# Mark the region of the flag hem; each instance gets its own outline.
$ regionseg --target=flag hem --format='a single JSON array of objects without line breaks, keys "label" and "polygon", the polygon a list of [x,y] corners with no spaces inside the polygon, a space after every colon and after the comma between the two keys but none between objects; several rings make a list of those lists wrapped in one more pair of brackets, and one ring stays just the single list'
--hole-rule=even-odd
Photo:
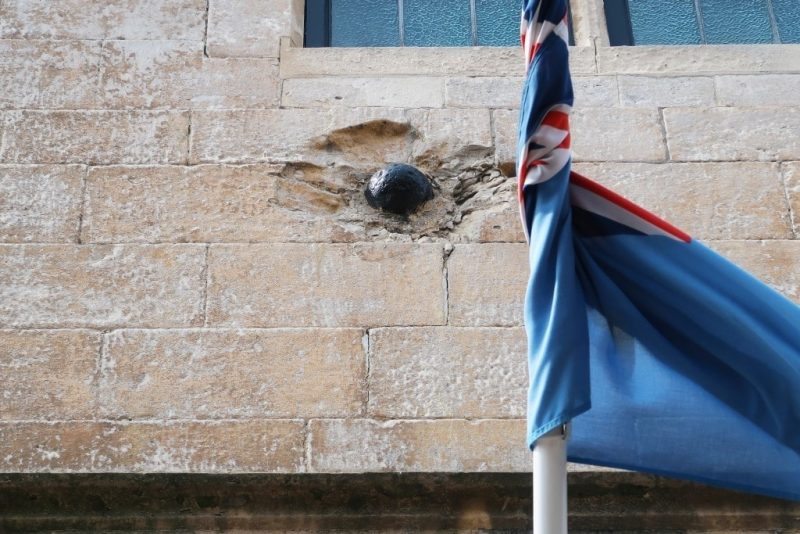
[{"label": "flag hem", "polygon": [[539,438],[561,425],[566,424],[576,417],[591,409],[591,400],[580,404],[570,410],[551,420],[545,424],[538,427],[529,433],[528,440],[528,446],[531,451],[534,449],[535,443]]}]

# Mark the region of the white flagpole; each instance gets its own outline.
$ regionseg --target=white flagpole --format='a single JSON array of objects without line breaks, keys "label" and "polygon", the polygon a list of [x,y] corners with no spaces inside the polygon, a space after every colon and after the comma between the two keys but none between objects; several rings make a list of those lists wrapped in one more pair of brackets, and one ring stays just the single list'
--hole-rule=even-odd
[{"label": "white flagpole", "polygon": [[536,443],[533,452],[533,534],[567,534],[567,470],[566,466],[567,424],[539,438]]}]

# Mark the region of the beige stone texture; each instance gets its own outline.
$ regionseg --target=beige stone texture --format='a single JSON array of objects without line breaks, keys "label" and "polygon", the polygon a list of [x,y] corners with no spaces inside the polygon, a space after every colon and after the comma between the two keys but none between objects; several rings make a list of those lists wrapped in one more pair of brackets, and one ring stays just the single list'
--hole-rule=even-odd
[{"label": "beige stone texture", "polygon": [[525,421],[521,419],[491,420],[430,420],[380,421],[365,419],[343,420],[311,420],[309,428],[310,471],[336,473],[385,472],[530,472],[530,453],[525,446]]},{"label": "beige stone texture", "polygon": [[575,101],[574,108],[593,107],[615,107],[619,105],[619,92],[617,80],[615,76],[576,76],[572,78]]},{"label": "beige stone texture", "polygon": [[[528,247],[521,243],[457,244],[447,261],[448,287],[448,324],[459,326],[516,326],[522,324],[522,304],[527,284],[528,268]],[[521,220],[513,221],[521,232],[522,226]]]},{"label": "beige stone texture", "polygon": [[651,74],[660,76],[671,75],[731,74],[800,72],[800,44],[777,45],[711,45],[608,47],[597,47],[597,73],[602,74]]},{"label": "beige stone texture", "polygon": [[800,106],[800,74],[756,74],[750,75],[715,76],[716,90],[719,105],[726,106],[742,106],[763,107],[774,106],[779,107]]},{"label": "beige stone texture", "polygon": [[307,108],[339,106],[352,107],[376,107],[441,108],[444,104],[444,79],[431,77],[405,77],[400,80],[396,78],[362,78],[322,77],[320,78],[301,78],[284,80],[283,85],[281,103],[284,107],[294,107]]},{"label": "beige stone texture", "polygon": [[205,250],[201,245],[129,246],[115,245],[81,246],[71,245],[0,245],[0,327],[107,327],[130,326],[165,328],[202,324],[204,279],[203,274]]},{"label": "beige stone texture", "polygon": [[96,106],[98,95],[98,66],[100,59],[100,43],[93,41],[55,41],[10,39],[0,39],[0,109],[47,108],[65,108],[70,109],[91,108]]},{"label": "beige stone texture", "polygon": [[440,167],[456,169],[472,164],[492,154],[493,148],[490,115],[488,110],[455,109],[429,110],[416,109],[408,111],[408,118],[413,127],[417,138],[412,147],[412,163],[428,170]]},{"label": "beige stone texture", "polygon": [[134,423],[80,422],[0,424],[0,472],[17,473],[250,473],[304,472],[304,425],[302,421],[288,420],[263,420],[259,421],[226,422]]},{"label": "beige stone texture", "polygon": [[[511,243],[524,242],[525,238],[516,192],[509,201],[505,203],[497,205],[491,209],[480,212],[472,212],[464,215],[460,224],[455,230],[454,234],[467,236],[468,241],[484,243],[499,242]],[[511,181],[515,178],[506,178]]]},{"label": "beige stone texture", "polygon": [[[372,77],[395,76],[521,76],[525,70],[524,55],[519,47],[457,47],[419,48],[413,47],[395,48],[303,48],[288,46],[285,40],[281,54],[281,78],[321,77],[325,76]],[[594,46],[570,47],[570,67],[572,75],[596,74]]]},{"label": "beige stone texture", "polygon": [[145,419],[192,419],[302,417],[344,417],[362,414],[366,397],[366,361],[361,329],[230,330],[195,329],[191,330],[118,330],[108,334],[100,378],[99,412],[103,417]]},{"label": "beige stone texture", "polygon": [[0,330],[0,421],[42,419],[89,419],[95,416],[96,408],[94,400],[93,383],[100,352],[101,333],[85,330]]},{"label": "beige stone texture", "polygon": [[3,0],[0,4],[0,38],[49,39],[156,39],[202,40],[205,28],[206,0],[97,0]]},{"label": "beige stone texture", "polygon": [[270,57],[277,58],[279,54],[281,37],[291,37],[298,45],[301,41],[304,2],[300,0],[209,0],[207,50],[210,57]]},{"label": "beige stone texture", "polygon": [[[378,418],[461,418],[500,418],[525,417],[528,381],[527,372],[525,331],[521,328],[475,328],[426,327],[422,328],[377,328],[369,332],[369,415]],[[482,284],[491,285],[491,280],[481,280]]]},{"label": "beige stone texture", "polygon": [[421,244],[364,243],[354,245],[330,244],[211,245],[209,259],[208,324],[216,326],[261,327],[417,325],[436,325],[444,323],[443,252],[441,245]]},{"label": "beige stone texture", "polygon": [[[521,75],[510,77],[461,77],[447,78],[445,103],[447,107],[491,108],[519,108],[524,79]],[[618,92],[616,78],[612,76],[576,76],[572,78],[574,91],[576,106],[591,107],[618,106]]]},{"label": "beige stone texture", "polygon": [[794,235],[796,237],[800,236],[800,162],[787,162],[782,165],[782,171],[790,212],[792,219]]},{"label": "beige stone texture", "polygon": [[800,108],[666,108],[663,113],[671,158],[678,161],[747,160],[770,161],[800,158],[800,143],[795,142],[800,135]]},{"label": "beige stone texture", "polygon": [[800,240],[776,240],[754,241],[739,240],[737,241],[713,241],[708,243],[709,246],[798,304],[800,304]]},{"label": "beige stone texture", "polygon": [[679,163],[657,164],[635,163],[587,163],[574,165],[576,171],[603,184],[696,237],[702,239],[783,239],[793,237],[778,165],[774,163],[741,162],[721,163]]},{"label": "beige stone texture", "polygon": [[75,165],[62,166],[50,165],[0,165],[0,242],[14,243],[29,242],[76,242],[78,235],[79,220],[81,213],[82,183],[86,172],[86,167]]},{"label": "beige stone texture", "polygon": [[4,143],[0,145],[0,162],[17,163],[86,163],[90,164],[137,163],[180,163],[186,161],[188,150],[189,113],[180,111],[9,111],[0,113]]},{"label": "beige stone texture", "polygon": [[710,77],[674,76],[667,77],[645,76],[619,76],[619,94],[621,105],[628,107],[647,107],[651,108],[662,107],[691,106],[715,106],[715,94],[714,79]]},{"label": "beige stone texture", "polygon": [[83,220],[83,243],[152,242],[309,241],[353,241],[363,238],[363,228],[339,219],[337,215],[344,211],[348,200],[342,191],[344,185],[331,182],[315,167],[292,169],[283,165],[252,164],[239,166],[204,165],[190,166],[122,166],[94,167],[90,169],[86,189],[86,202]]},{"label": "beige stone texture", "polygon": [[571,13],[572,30],[576,44],[580,46],[609,46],[609,40],[603,0],[571,0],[569,4]]},{"label": "beige stone texture", "polygon": [[191,108],[198,109],[252,108],[272,108],[278,106],[280,99],[280,89],[281,81],[278,76],[278,64],[276,59],[248,58],[205,58],[197,79],[192,83]]}]

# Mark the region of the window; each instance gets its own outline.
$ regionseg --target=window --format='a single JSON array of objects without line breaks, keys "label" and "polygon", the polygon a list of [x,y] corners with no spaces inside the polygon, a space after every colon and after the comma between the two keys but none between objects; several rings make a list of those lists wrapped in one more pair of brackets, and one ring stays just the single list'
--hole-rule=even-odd
[{"label": "window", "polygon": [[724,44],[789,43],[800,43],[800,2],[796,0],[605,0],[605,9],[611,46],[630,45]]},{"label": "window", "polygon": [[305,46],[309,47],[440,46],[519,46],[520,0],[307,0],[306,5],[306,21]]}]

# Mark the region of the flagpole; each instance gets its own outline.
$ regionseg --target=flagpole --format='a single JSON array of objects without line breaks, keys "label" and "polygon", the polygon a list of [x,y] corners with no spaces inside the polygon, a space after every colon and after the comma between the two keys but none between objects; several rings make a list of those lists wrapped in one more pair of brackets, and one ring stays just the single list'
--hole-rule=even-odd
[{"label": "flagpole", "polygon": [[566,453],[568,425],[564,425],[537,439],[533,452],[533,534],[567,534],[567,457]]}]

